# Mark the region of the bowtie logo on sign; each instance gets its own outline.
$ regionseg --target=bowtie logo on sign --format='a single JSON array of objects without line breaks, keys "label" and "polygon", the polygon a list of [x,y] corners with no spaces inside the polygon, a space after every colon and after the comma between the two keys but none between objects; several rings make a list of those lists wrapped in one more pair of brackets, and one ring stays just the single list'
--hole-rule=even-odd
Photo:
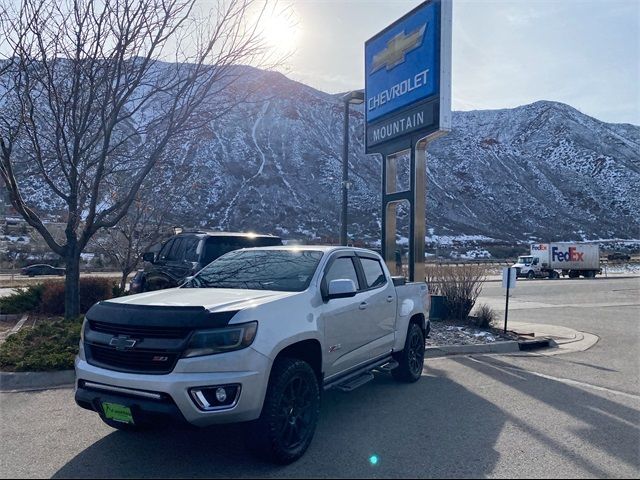
[{"label": "bowtie logo on sign", "polygon": [[423,41],[425,31],[428,25],[426,24],[407,34],[403,31],[388,41],[385,49],[373,56],[372,74],[384,67],[388,71],[399,65],[405,61],[407,53],[421,46]]}]

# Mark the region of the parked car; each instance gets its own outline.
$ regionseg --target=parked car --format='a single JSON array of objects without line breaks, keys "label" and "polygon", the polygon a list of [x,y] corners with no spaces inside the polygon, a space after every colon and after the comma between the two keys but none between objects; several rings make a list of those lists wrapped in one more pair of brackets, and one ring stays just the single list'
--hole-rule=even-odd
[{"label": "parked car", "polygon": [[47,264],[36,264],[25,267],[21,269],[21,274],[26,276],[33,277],[39,275],[53,275],[64,276],[66,271],[65,268],[57,267],[52,266]]},{"label": "parked car", "polygon": [[143,258],[147,263],[142,274],[135,281],[130,283],[130,292],[136,293],[176,287],[183,283],[187,277],[193,275],[207,265],[224,254],[237,249],[268,246],[282,246],[282,241],[278,236],[243,233],[198,231],[196,232],[186,232],[175,235],[164,243],[158,253],[148,252],[144,254]]},{"label": "parked car", "polygon": [[426,282],[406,283],[404,278],[392,278],[381,256],[369,250],[345,247],[288,246],[244,249],[231,252],[214,261],[179,288],[138,294],[97,303],[86,313],[79,353],[75,361],[76,383],[75,401],[80,407],[96,412],[108,426],[126,431],[157,425],[169,420],[203,427],[214,424],[247,422],[247,444],[252,451],[277,463],[289,463],[301,457],[311,442],[319,419],[321,391],[333,388],[349,392],[373,379],[373,371],[390,372],[397,381],[411,383],[422,378],[430,298]]},{"label": "parked car", "polygon": [[607,255],[607,259],[610,261],[627,261],[631,260],[631,259],[630,255],[619,252],[615,252]]}]

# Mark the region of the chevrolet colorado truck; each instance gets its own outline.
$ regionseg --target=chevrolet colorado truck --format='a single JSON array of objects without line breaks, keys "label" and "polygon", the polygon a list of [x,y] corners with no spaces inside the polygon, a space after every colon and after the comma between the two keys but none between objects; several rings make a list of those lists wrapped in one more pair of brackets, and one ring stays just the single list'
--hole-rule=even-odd
[{"label": "chevrolet colorado truck", "polygon": [[392,278],[381,257],[373,251],[346,247],[277,247],[239,249],[220,257],[177,288],[143,293],[97,303],[85,315],[79,353],[75,361],[76,377],[75,400],[80,407],[97,412],[106,424],[125,431],[152,426],[169,419],[201,426],[232,422],[247,422],[247,445],[252,451],[277,463],[290,463],[303,455],[312,440],[319,415],[321,391],[334,388],[348,392],[373,379],[373,371],[388,371],[400,382],[415,382],[422,376],[430,297],[426,283],[405,283],[404,278]]}]

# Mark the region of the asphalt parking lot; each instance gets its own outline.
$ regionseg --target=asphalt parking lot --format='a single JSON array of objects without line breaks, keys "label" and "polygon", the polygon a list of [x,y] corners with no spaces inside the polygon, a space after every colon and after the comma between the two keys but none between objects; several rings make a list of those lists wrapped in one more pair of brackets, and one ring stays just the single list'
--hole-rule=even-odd
[{"label": "asphalt parking lot", "polygon": [[[640,477],[640,278],[631,278],[519,282],[510,300],[510,318],[514,320],[562,325],[600,336],[598,343],[587,351],[555,356],[534,353],[525,355],[475,355],[428,360],[420,383],[402,386],[381,373],[376,380],[351,393],[329,392],[324,398],[319,426],[310,449],[302,459],[287,468],[261,463],[248,456],[242,444],[241,428],[237,426],[199,430],[183,428],[131,434],[115,431],[102,424],[97,416],[74,406],[71,389],[0,394],[2,446],[0,450],[0,477],[25,477],[453,477]],[[481,301],[500,309],[505,299],[499,283],[486,283]],[[379,459],[375,466],[369,461],[374,454]]]}]

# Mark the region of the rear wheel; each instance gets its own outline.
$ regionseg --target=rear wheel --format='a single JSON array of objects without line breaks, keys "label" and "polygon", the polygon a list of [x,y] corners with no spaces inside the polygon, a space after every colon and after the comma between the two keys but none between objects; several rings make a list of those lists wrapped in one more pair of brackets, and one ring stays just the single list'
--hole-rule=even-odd
[{"label": "rear wheel", "polygon": [[580,275],[581,274],[577,271],[571,270],[568,275],[570,279],[571,278],[578,278]]},{"label": "rear wheel", "polygon": [[246,441],[249,449],[261,457],[279,464],[288,464],[298,459],[303,455],[310,444],[314,434],[319,415],[320,395],[318,380],[314,371],[309,364],[299,359],[281,358],[274,363],[261,415],[247,431]]},{"label": "rear wheel", "polygon": [[424,335],[422,329],[415,323],[411,323],[409,326],[405,343],[404,349],[396,355],[396,360],[400,365],[391,371],[392,375],[396,380],[408,383],[412,383],[420,379],[422,372],[424,363],[425,345]]}]

